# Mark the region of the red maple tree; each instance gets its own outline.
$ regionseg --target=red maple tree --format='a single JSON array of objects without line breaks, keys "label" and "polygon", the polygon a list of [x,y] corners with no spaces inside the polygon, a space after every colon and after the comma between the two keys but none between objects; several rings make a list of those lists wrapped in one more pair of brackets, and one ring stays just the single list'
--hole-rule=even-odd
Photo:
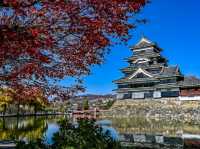
[{"label": "red maple tree", "polygon": [[104,58],[104,54],[108,51],[108,47],[112,44],[112,39],[119,39],[125,42],[129,37],[128,31],[136,25],[127,21],[136,14],[146,4],[147,0],[0,0],[0,44],[0,81],[2,85],[21,91],[25,88],[32,89],[30,88],[38,87],[47,93],[48,95],[52,94],[63,93],[63,95],[71,91],[73,92],[82,88],[76,85],[74,87],[66,88],[62,88],[53,81],[63,79],[65,76],[78,78],[89,73],[90,66],[94,64],[100,64]]}]

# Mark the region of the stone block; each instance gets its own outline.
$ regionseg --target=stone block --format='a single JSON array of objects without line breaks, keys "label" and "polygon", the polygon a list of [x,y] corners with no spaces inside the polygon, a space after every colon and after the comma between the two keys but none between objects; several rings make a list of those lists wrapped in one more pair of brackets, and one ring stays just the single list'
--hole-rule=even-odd
[{"label": "stone block", "polygon": [[124,134],[120,135],[121,139],[119,140],[124,139],[121,141],[126,142],[134,142],[133,135],[131,134]]},{"label": "stone block", "polygon": [[155,135],[146,135],[146,142],[149,143],[155,143],[156,142],[155,137]]},{"label": "stone block", "polygon": [[183,139],[178,137],[164,137],[164,142],[165,144],[174,145],[183,145]]},{"label": "stone block", "polygon": [[133,134],[134,142],[146,142],[146,136],[143,134],[135,134],[134,136]]},{"label": "stone block", "polygon": [[164,144],[164,137],[162,136],[155,136],[155,142],[160,144]]}]

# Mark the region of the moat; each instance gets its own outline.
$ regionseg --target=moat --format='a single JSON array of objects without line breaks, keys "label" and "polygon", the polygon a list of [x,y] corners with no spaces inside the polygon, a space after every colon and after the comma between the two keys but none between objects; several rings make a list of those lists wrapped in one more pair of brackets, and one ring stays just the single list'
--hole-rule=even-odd
[{"label": "moat", "polygon": [[[104,129],[109,130],[113,138],[121,141],[126,144],[130,145],[130,143],[136,143],[143,144],[148,143],[148,147],[149,146],[155,143],[173,145],[179,148],[182,148],[184,143],[187,143],[189,140],[189,143],[199,143],[200,137],[200,122],[195,121],[187,122],[178,121],[172,120],[168,120],[150,119],[142,117],[133,117],[131,118],[115,118],[109,119],[99,120],[99,122],[103,127]],[[53,143],[52,142],[52,138],[53,134],[59,130],[58,121],[64,116],[50,116],[46,117],[22,117],[18,119],[14,117],[4,118],[6,119],[0,118],[0,141],[7,140],[20,140],[27,141],[34,140],[42,138],[49,144]]]}]

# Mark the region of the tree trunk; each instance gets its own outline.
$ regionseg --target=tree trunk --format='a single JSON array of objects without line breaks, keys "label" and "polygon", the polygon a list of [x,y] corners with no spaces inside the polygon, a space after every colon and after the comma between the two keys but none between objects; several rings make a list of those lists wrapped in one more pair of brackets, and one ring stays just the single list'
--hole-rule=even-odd
[{"label": "tree trunk", "polygon": [[7,105],[5,103],[3,106],[3,118],[5,116],[7,108]]},{"label": "tree trunk", "polygon": [[3,115],[3,129],[4,131],[6,127],[5,122],[5,117]]},{"label": "tree trunk", "polygon": [[19,117],[20,107],[20,103],[18,101],[17,108],[17,117]]},{"label": "tree trunk", "polygon": [[34,116],[36,116],[37,112],[37,107],[38,106],[34,105]]},{"label": "tree trunk", "polygon": [[17,116],[17,122],[16,129],[20,128],[19,127],[19,116]]}]

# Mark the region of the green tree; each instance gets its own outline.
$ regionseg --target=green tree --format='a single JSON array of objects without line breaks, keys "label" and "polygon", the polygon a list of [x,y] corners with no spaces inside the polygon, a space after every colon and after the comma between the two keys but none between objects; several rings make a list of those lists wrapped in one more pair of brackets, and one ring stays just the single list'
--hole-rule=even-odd
[{"label": "green tree", "polygon": [[48,102],[47,100],[41,92],[39,92],[32,97],[30,97],[29,101],[28,101],[30,106],[33,106],[34,110],[34,114],[36,117],[37,112],[40,110],[42,110],[47,106]]},{"label": "green tree", "polygon": [[104,107],[104,109],[110,109],[114,103],[116,101],[112,100],[114,101],[109,100]]},{"label": "green tree", "polygon": [[65,120],[60,123],[60,131],[54,135],[54,139],[53,137],[55,143],[53,145],[54,149],[119,149],[121,148],[120,143],[112,139],[112,138],[109,132],[103,132],[102,128],[97,126],[94,121],[84,119],[78,121],[78,126],[73,126],[75,125],[70,124]]},{"label": "green tree", "polygon": [[83,110],[88,110],[89,108],[89,103],[87,99],[84,99],[83,102]]},{"label": "green tree", "polygon": [[83,119],[78,121],[78,125],[74,125],[65,120],[60,121],[60,127],[59,132],[56,133],[53,138],[54,142],[52,145],[49,145],[45,144],[43,140],[41,140],[33,141],[28,144],[21,142],[18,143],[16,148],[19,149],[70,149],[123,149],[118,141],[113,140],[109,132],[104,132],[101,127],[97,126],[94,121],[92,121],[85,119],[84,121]]}]

